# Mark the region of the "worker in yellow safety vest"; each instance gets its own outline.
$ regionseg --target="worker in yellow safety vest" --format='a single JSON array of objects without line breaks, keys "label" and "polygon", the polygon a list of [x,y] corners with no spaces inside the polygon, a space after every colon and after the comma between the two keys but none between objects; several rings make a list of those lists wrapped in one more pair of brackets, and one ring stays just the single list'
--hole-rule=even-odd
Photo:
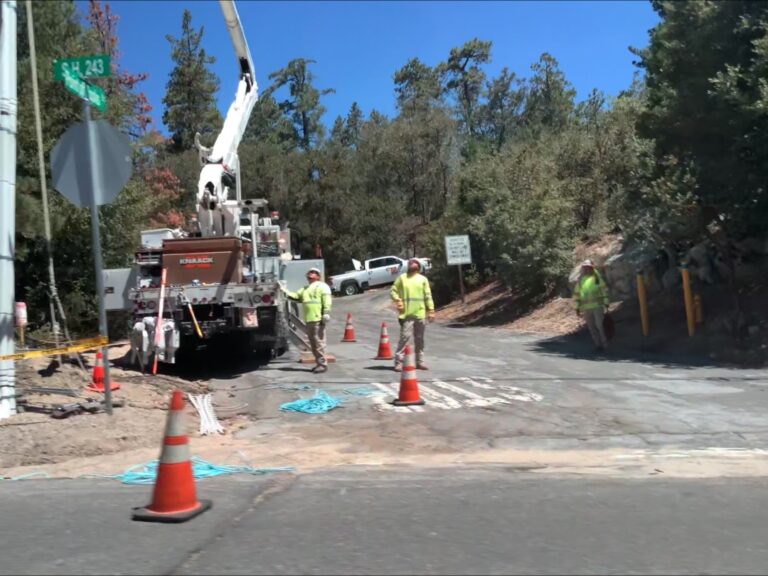
[{"label": "worker in yellow safety vest", "polygon": [[316,268],[311,268],[307,273],[308,285],[295,292],[287,292],[286,296],[290,299],[301,303],[311,349],[317,365],[311,370],[316,373],[327,371],[326,345],[326,326],[330,319],[332,304],[331,288],[321,280],[321,271]]},{"label": "worker in yellow safety vest", "polygon": [[583,261],[581,268],[581,272],[574,291],[574,300],[577,314],[584,317],[587,326],[597,349],[604,351],[607,347],[607,340],[604,328],[604,315],[609,306],[609,299],[608,290],[604,280],[590,259]]},{"label": "worker in yellow safety vest", "polygon": [[421,262],[416,258],[409,260],[407,272],[399,276],[391,290],[391,298],[396,304],[399,314],[400,336],[395,357],[395,371],[401,372],[405,346],[415,344],[416,368],[424,370],[428,369],[424,362],[425,334],[425,320],[434,321],[434,304],[428,279],[421,274]]}]

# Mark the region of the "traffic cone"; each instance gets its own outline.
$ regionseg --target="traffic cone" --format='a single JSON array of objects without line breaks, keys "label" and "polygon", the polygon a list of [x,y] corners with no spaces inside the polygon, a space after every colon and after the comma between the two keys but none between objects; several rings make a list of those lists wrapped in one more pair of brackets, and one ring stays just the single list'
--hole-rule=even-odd
[{"label": "traffic cone", "polygon": [[353,325],[352,324],[352,317],[351,313],[348,313],[346,323],[345,330],[342,342],[356,342],[356,339]]},{"label": "traffic cone", "polygon": [[391,349],[388,334],[387,327],[384,321],[381,326],[381,331],[379,347],[377,357],[374,359],[379,360],[391,360],[394,356]]},{"label": "traffic cone", "polygon": [[134,508],[132,516],[133,520],[156,522],[175,523],[185,522],[207,510],[212,506],[212,502],[207,500],[197,500],[195,483],[189,454],[188,441],[183,418],[184,402],[181,391],[175,390],[172,396],[154,490],[151,504],[143,508]]},{"label": "traffic cone", "polygon": [[[92,383],[87,386],[85,389],[96,392],[105,392],[104,379],[103,354],[100,351],[96,353],[94,366],[92,372]],[[121,385],[111,380],[110,385],[110,390],[118,390]]]},{"label": "traffic cone", "polygon": [[420,398],[414,358],[410,346],[406,345],[404,352],[404,363],[402,371],[401,380],[398,399],[394,400],[393,404],[397,406],[425,405],[425,401]]}]

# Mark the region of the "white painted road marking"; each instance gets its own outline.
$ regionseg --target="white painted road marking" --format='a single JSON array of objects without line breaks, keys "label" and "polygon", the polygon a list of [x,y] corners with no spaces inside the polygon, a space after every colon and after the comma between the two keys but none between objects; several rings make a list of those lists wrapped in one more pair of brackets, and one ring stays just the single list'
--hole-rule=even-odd
[{"label": "white painted road marking", "polygon": [[486,398],[477,393],[462,389],[461,387],[443,381],[433,380],[431,384],[450,391],[469,399],[463,402],[467,405],[477,407],[485,407],[497,404],[507,404],[510,402],[506,399],[496,397]]},{"label": "white painted road marking", "polygon": [[459,377],[456,381],[465,382],[476,388],[491,390],[495,387],[487,383],[482,383],[477,381],[476,379],[464,377]]},{"label": "white painted road marking", "polygon": [[[503,404],[508,405],[514,402],[539,402],[543,399],[542,395],[513,386],[500,384],[492,384],[493,380],[483,377],[463,377],[455,379],[463,385],[459,385],[439,380],[433,380],[426,384],[419,384],[419,390],[422,397],[426,402],[425,406],[398,407],[391,404],[392,399],[399,394],[399,382],[370,384],[380,392],[370,397],[376,409],[403,412],[421,412],[430,407],[442,410],[448,410],[461,408],[486,407]],[[497,395],[487,397],[477,392],[464,388],[463,386],[484,391],[493,391]]]},{"label": "white painted road marking", "polygon": [[419,384],[419,390],[428,401],[428,405],[434,405],[442,409],[452,409],[461,408],[461,403],[453,398],[449,396],[440,393],[425,385]]},{"label": "white painted road marking", "polygon": [[[391,404],[391,400],[380,395],[376,395],[371,398],[377,408],[385,410],[391,410],[401,412],[424,412],[424,406],[396,406]],[[372,383],[371,385],[386,393],[387,396],[391,396],[396,398],[399,392],[399,383],[384,384],[378,383]],[[394,387],[394,389],[389,387]]]}]

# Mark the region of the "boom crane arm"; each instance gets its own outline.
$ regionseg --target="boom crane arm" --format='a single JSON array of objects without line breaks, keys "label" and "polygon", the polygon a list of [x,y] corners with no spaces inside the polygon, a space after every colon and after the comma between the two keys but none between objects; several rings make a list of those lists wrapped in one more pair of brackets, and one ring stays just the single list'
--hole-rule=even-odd
[{"label": "boom crane arm", "polygon": [[[221,131],[212,147],[205,147],[200,143],[199,134],[195,135],[195,143],[202,168],[198,184],[197,198],[198,218],[203,236],[224,235],[235,235],[239,222],[239,203],[242,199],[240,182],[238,149],[254,106],[259,98],[253,63],[237,10],[232,0],[220,0],[220,5],[224,18],[239,64],[239,80],[235,98],[229,108]],[[231,198],[231,188],[235,185],[235,197]]]}]

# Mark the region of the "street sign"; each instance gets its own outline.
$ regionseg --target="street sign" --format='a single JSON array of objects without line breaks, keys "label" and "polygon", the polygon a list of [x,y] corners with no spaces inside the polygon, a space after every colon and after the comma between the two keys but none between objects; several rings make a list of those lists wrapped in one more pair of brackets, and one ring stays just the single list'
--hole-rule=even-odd
[{"label": "street sign", "polygon": [[445,236],[445,244],[447,260],[447,265],[458,265],[471,264],[472,262],[469,235],[462,235],[460,236]]},{"label": "street sign", "polygon": [[91,78],[103,78],[111,76],[110,55],[92,55],[88,56],[54,60],[53,65],[53,69],[54,79],[58,81],[65,80],[64,75],[67,70],[73,72],[76,77]]},{"label": "street sign", "polygon": [[[94,122],[91,118],[90,107],[86,104],[84,108],[84,122],[73,125],[64,133],[52,150],[51,159],[51,170],[54,187],[58,190],[71,202],[80,207],[89,207],[91,214],[91,230],[97,295],[99,306],[99,333],[106,340],[108,335],[101,247],[98,206],[112,202],[128,181],[132,173],[132,160],[130,143],[128,138],[104,120]],[[104,388],[106,411],[111,417],[112,407],[109,362],[109,351],[106,345],[102,348],[104,379]],[[65,84],[71,74],[68,70],[65,74]]]},{"label": "street sign", "polygon": [[51,156],[51,168],[54,187],[71,202],[79,207],[89,207],[92,203],[98,206],[111,203],[129,180],[132,174],[132,151],[128,138],[104,120],[90,122],[92,129],[89,137],[88,123],[77,123],[69,128],[54,147]]},{"label": "street sign", "polygon": [[106,109],[106,96],[104,91],[100,87],[92,85],[77,76],[71,70],[65,70],[63,76],[64,86],[71,92],[82,99],[87,101],[103,113]]}]

